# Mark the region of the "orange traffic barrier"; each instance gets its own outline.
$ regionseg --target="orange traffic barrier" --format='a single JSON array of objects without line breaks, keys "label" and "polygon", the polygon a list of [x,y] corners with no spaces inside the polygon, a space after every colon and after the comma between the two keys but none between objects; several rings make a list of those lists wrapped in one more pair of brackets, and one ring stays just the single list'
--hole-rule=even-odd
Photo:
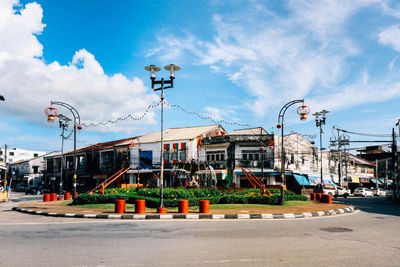
[{"label": "orange traffic barrier", "polygon": [[50,194],[44,194],[43,197],[43,202],[49,202],[51,198]]},{"label": "orange traffic barrier", "polygon": [[136,199],[135,202],[135,213],[145,213],[145,200],[140,199]]},{"label": "orange traffic barrier", "polygon": [[115,202],[115,213],[124,213],[125,211],[125,200],[123,199],[117,199]]},{"label": "orange traffic barrier", "polygon": [[63,197],[62,196],[58,196],[57,199],[58,200],[63,200]]},{"label": "orange traffic barrier", "polygon": [[199,205],[199,212],[202,213],[209,213],[209,200],[200,200]]},{"label": "orange traffic barrier", "polygon": [[57,194],[55,193],[51,193],[50,196],[50,201],[56,201],[57,199]]},{"label": "orange traffic barrier", "polygon": [[179,200],[178,203],[178,213],[188,213],[188,200]]},{"label": "orange traffic barrier", "polygon": [[64,195],[64,200],[70,200],[71,194],[68,192],[67,191]]},{"label": "orange traffic barrier", "polygon": [[159,207],[158,209],[157,207],[157,213],[161,214],[165,214],[166,213],[166,209],[164,206],[163,208]]}]

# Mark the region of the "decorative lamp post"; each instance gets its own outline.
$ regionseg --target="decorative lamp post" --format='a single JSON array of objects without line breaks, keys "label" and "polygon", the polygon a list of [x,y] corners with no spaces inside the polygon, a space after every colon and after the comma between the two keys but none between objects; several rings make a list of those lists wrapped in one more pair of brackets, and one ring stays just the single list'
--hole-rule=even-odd
[{"label": "decorative lamp post", "polygon": [[[323,162],[322,143],[322,135],[323,131],[322,129],[322,125],[325,125],[326,118],[326,114],[330,112],[326,110],[322,110],[311,115],[315,116],[316,127],[319,127],[320,129],[320,154],[321,160],[320,167],[321,183],[322,187],[324,183],[323,178]],[[319,116],[322,116],[322,118],[319,118]]]},{"label": "decorative lamp post", "polygon": [[[150,71],[150,77],[152,85],[152,89],[155,91],[161,90],[161,148],[160,152],[161,154],[160,159],[161,163],[160,172],[160,207],[158,208],[163,208],[163,179],[164,163],[163,132],[163,111],[164,93],[164,89],[173,88],[173,84],[175,77],[175,71],[180,70],[180,67],[173,64],[171,64],[164,67],[164,69],[170,71],[170,80],[165,80],[162,77],[160,80],[156,80],[155,73],[161,70],[158,66],[152,65],[145,67],[145,70]],[[154,86],[159,84],[161,86],[158,88],[154,88]]]},{"label": "decorative lamp post", "polygon": [[285,162],[284,143],[284,116],[287,109],[291,106],[298,103],[302,103],[302,106],[298,107],[297,112],[300,116],[300,120],[305,120],[307,119],[307,115],[310,111],[309,107],[304,105],[304,99],[300,99],[302,100],[294,100],[287,103],[282,107],[279,113],[278,118],[278,122],[277,129],[281,128],[281,133],[282,137],[281,142],[281,199],[280,204],[283,205],[284,203],[284,194],[285,172]]},{"label": "decorative lamp post", "polygon": [[64,135],[65,131],[68,127],[68,124],[71,119],[61,114],[58,115],[59,121],[59,127],[62,128],[62,132],[60,136],[61,136],[62,141],[61,152],[61,164],[60,177],[60,181],[59,186],[60,184],[59,194],[61,197],[62,193],[63,174],[64,162],[64,157],[63,153],[64,145],[64,139],[66,139]]},{"label": "decorative lamp post", "polygon": [[59,115],[57,109],[52,106],[54,105],[58,105],[67,108],[73,114],[74,122],[74,126],[73,130],[74,134],[74,144],[73,163],[73,167],[74,171],[73,178],[73,198],[75,198],[76,194],[76,185],[77,177],[76,172],[77,168],[76,153],[76,129],[81,130],[82,128],[81,124],[80,123],[80,116],[77,110],[72,106],[66,103],[58,101],[51,101],[51,106],[45,109],[45,113],[48,117],[48,122],[54,122],[55,116]]}]

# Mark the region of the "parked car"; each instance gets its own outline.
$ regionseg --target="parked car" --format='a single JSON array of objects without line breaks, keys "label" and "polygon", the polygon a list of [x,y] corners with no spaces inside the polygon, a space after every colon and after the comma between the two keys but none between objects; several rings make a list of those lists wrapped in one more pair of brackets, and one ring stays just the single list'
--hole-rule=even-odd
[{"label": "parked car", "polygon": [[374,195],[377,196],[386,196],[386,190],[382,188],[375,188],[373,189],[372,190]]},{"label": "parked car", "polygon": [[35,186],[28,188],[25,192],[25,194],[30,194],[37,195],[41,193],[43,189],[43,187],[41,186]]},{"label": "parked car", "polygon": [[356,196],[361,196],[365,197],[368,196],[373,197],[373,193],[372,190],[369,189],[364,187],[359,187],[355,189],[354,194]]},{"label": "parked car", "polygon": [[387,189],[386,191],[386,195],[385,195],[387,199],[392,200],[393,198],[393,190],[391,189]]},{"label": "parked car", "polygon": [[17,184],[14,191],[19,192],[23,192],[27,190],[28,189],[26,185],[21,184]]},{"label": "parked car", "polygon": [[349,195],[349,190],[341,187],[337,187],[336,190],[335,194],[334,195],[335,198],[340,197],[342,197],[347,198]]}]

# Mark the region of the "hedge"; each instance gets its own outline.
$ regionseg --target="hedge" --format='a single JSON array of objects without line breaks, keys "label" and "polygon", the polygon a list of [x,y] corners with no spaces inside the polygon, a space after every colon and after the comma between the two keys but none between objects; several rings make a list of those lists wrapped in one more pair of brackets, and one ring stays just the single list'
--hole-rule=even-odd
[{"label": "hedge", "polygon": [[[213,188],[193,189],[189,189],[177,188],[179,189],[165,188],[163,194],[163,203],[165,207],[178,207],[178,200],[184,199],[189,201],[189,206],[198,206],[200,200],[209,200],[211,204],[216,204],[223,203],[232,204],[236,203],[241,204],[245,204],[249,203],[254,204],[267,204],[274,205],[280,203],[280,189],[272,189],[268,190],[274,195],[259,195],[261,189],[250,189],[234,191],[222,191]],[[160,196],[160,192],[159,188],[141,189],[136,193],[136,189],[128,189],[114,188],[112,189],[106,189],[104,195],[96,194],[81,194],[76,197],[73,202],[73,205],[104,203],[113,203],[118,199],[124,199],[128,203],[134,204],[136,199],[142,199],[146,200],[146,207],[155,208],[159,206]],[[307,200],[307,196],[297,195],[292,192],[285,190],[284,201],[297,200],[303,201]]]}]

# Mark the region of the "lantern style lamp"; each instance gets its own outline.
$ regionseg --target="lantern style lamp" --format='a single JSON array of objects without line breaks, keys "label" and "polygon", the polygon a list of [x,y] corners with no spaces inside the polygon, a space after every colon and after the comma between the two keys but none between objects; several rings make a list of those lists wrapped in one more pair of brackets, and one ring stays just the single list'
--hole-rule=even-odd
[{"label": "lantern style lamp", "polygon": [[302,105],[297,108],[297,112],[300,116],[300,120],[306,120],[307,118],[308,113],[309,115],[310,109],[309,107],[305,105]]},{"label": "lantern style lamp", "polygon": [[48,118],[48,122],[50,123],[54,123],[55,119],[55,117],[59,114],[57,109],[51,106],[45,109],[45,113]]}]

